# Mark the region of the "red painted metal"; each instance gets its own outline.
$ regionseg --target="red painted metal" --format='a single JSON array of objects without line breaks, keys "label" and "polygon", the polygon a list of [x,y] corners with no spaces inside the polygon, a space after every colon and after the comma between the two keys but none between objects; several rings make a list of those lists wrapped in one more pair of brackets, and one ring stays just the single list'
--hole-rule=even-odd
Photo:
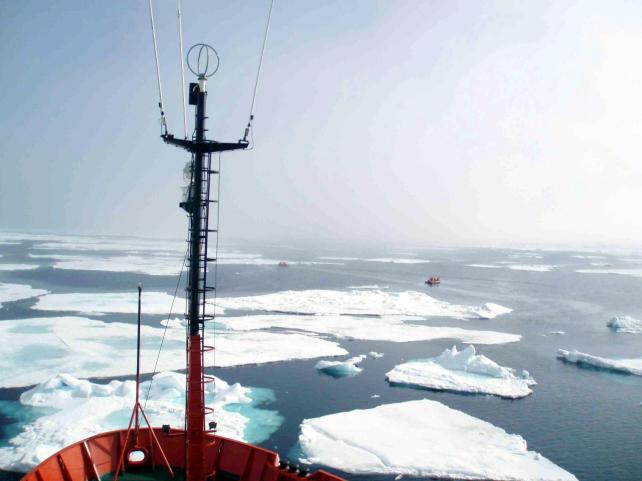
[{"label": "red painted metal", "polygon": [[[130,450],[134,445],[132,436],[122,445],[120,440],[126,437],[126,429],[99,434],[68,446],[45,460],[23,477],[21,481],[97,481],[100,476],[115,472],[114,467],[123,447]],[[205,432],[204,439],[207,446],[204,450],[203,467],[205,473],[215,479],[217,473],[222,471],[238,477],[239,481],[303,481],[297,472],[279,468],[279,457],[277,453],[245,443]],[[168,457],[155,463],[150,457],[150,463],[147,467],[151,472],[156,468],[163,468],[165,460],[175,469],[187,470],[186,461],[184,455],[185,431],[173,429],[165,433],[159,428],[151,428],[140,427],[139,447],[148,451],[152,450],[155,443]],[[320,469],[303,478],[312,481],[345,481],[344,479]],[[87,452],[90,453],[91,462],[87,462]]]},{"label": "red painted metal", "polygon": [[197,334],[188,336],[187,402],[187,462],[186,481],[203,481],[204,477],[204,458],[205,412],[204,399],[203,360],[201,348],[202,343],[201,336]]}]

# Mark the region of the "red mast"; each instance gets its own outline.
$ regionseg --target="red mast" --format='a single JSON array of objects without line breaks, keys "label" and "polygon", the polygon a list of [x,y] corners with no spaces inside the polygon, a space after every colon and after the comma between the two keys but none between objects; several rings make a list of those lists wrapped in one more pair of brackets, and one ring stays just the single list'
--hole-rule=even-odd
[{"label": "red mast", "polygon": [[[206,140],[205,135],[206,104],[207,94],[206,86],[208,78],[212,76],[218,68],[218,55],[212,47],[204,44],[197,44],[188,51],[188,68],[198,77],[198,83],[191,83],[189,87],[189,105],[196,105],[195,118],[195,133],[192,140],[175,138],[166,132],[161,136],[165,142],[185,149],[192,153],[191,178],[188,198],[179,205],[189,214],[189,261],[187,283],[188,302],[187,373],[186,424],[187,433],[186,440],[186,481],[203,481],[209,473],[204,473],[205,421],[204,388],[206,380],[203,356],[206,349],[203,342],[205,323],[214,317],[205,313],[206,301],[206,294],[215,290],[215,286],[207,285],[207,263],[217,259],[208,257],[208,235],[217,231],[209,228],[209,207],[212,202],[210,198],[210,177],[219,173],[211,168],[211,153],[231,150],[244,149],[249,145],[245,140],[234,143],[224,143]],[[193,51],[197,58],[194,66],[190,64],[190,55]]]}]

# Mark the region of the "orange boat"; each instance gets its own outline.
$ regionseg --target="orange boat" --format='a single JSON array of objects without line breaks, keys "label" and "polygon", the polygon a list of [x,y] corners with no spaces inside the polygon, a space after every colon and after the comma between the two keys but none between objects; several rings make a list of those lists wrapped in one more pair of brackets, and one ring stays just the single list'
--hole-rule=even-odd
[{"label": "orange boat", "polygon": [[425,281],[425,284],[433,286],[438,285],[441,283],[440,277],[433,277],[435,276],[431,277]]},{"label": "orange boat", "polygon": [[[216,424],[211,422],[205,427],[205,415],[213,413],[213,409],[204,405],[205,384],[215,381],[213,376],[204,374],[204,353],[215,349],[204,342],[205,324],[214,321],[214,316],[205,313],[206,296],[215,291],[216,277],[212,284],[208,283],[208,265],[216,262],[217,251],[208,252],[208,236],[218,236],[218,225],[213,230],[209,224],[209,207],[219,201],[210,199],[211,176],[219,173],[212,168],[212,153],[248,148],[247,134],[251,126],[252,114],[243,140],[229,144],[205,139],[207,80],[218,69],[218,56],[212,47],[199,43],[188,51],[188,65],[199,81],[189,85],[189,104],[195,106],[195,135],[191,138],[178,139],[168,133],[163,113],[162,98],[160,103],[162,126],[161,138],[167,143],[186,150],[191,154],[189,170],[191,177],[186,197],[180,205],[189,216],[189,260],[187,274],[187,312],[188,332],[187,336],[185,429],[168,426],[151,427],[139,399],[140,361],[136,369],[136,398],[128,428],[99,434],[67,446],[44,461],[23,477],[21,481],[144,481],[148,480],[223,481],[281,481],[305,478],[317,481],[343,481],[339,477],[324,471],[309,472],[305,469],[280,461],[277,453],[216,434]],[[140,288],[139,286],[139,314],[138,347],[140,359]],[[191,52],[199,56],[195,66],[190,64]],[[150,15],[154,34],[153,18],[150,1]]]}]

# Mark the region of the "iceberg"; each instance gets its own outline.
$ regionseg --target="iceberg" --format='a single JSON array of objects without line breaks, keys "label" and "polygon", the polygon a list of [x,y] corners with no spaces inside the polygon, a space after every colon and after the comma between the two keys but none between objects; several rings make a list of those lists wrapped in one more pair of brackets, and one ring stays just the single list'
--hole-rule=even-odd
[{"label": "iceberg", "polygon": [[642,333],[642,321],[629,316],[616,316],[611,319],[607,322],[607,326],[616,332],[627,333]]},{"label": "iceberg", "polygon": [[344,361],[333,361],[321,360],[314,366],[318,371],[336,378],[345,377],[350,377],[358,374],[364,370],[360,367],[358,365],[366,359],[367,355],[358,355],[360,356],[353,357]]},{"label": "iceberg", "polygon": [[495,331],[465,329],[456,327],[432,326],[417,324],[410,322],[403,316],[362,316],[324,315],[259,314],[244,316],[217,317],[217,322],[231,330],[247,331],[273,328],[286,329],[329,335],[339,338],[379,341],[400,342],[422,341],[440,339],[456,339],[466,343],[489,344],[500,344],[520,341],[521,335]]},{"label": "iceberg", "polygon": [[375,289],[355,289],[347,291],[325,290],[284,291],[268,294],[243,297],[226,297],[218,299],[217,305],[227,309],[281,313],[337,315],[391,315],[414,316],[443,316],[461,319],[489,319],[511,311],[510,309],[493,303],[487,303],[481,306],[473,306],[457,305],[436,299],[422,292],[410,291],[393,293]]},{"label": "iceberg", "polygon": [[606,358],[583,353],[576,350],[570,351],[559,349],[557,353],[557,358],[565,362],[574,363],[580,366],[585,366],[617,372],[627,374],[642,376],[642,358]]},{"label": "iceberg", "polygon": [[[26,410],[38,408],[38,413],[47,412],[44,416],[36,417],[33,421],[23,424],[19,433],[11,439],[6,447],[0,448],[0,469],[26,471],[65,446],[98,433],[127,427],[133,406],[136,388],[134,381],[113,381],[103,384],[95,383],[66,374],[57,374],[22,394],[17,409]],[[215,409],[214,415],[208,414],[207,421],[216,419],[218,432],[224,436],[255,443],[267,440],[284,420],[277,412],[255,407],[256,420],[247,416],[242,409],[228,410],[236,405],[243,406],[254,406],[269,398],[264,390],[244,387],[237,383],[231,385],[216,377],[214,382],[206,385],[206,403]],[[153,426],[168,424],[181,428],[184,422],[185,386],[185,375],[172,372],[162,372],[155,375],[152,380],[141,383],[140,390],[141,400],[147,399],[145,411]],[[12,413],[3,413],[11,417]]]},{"label": "iceberg", "polygon": [[4,283],[0,283],[0,308],[2,308],[2,302],[10,302],[40,296],[47,294],[49,291],[41,289],[35,289],[28,285]]},{"label": "iceberg", "polygon": [[461,351],[457,350],[456,346],[445,350],[437,357],[412,361],[396,366],[386,374],[387,379],[390,384],[397,385],[469,393],[490,394],[506,398],[514,399],[524,397],[532,393],[530,386],[537,384],[525,370],[521,375],[516,375],[513,369],[501,366],[485,356],[476,354],[475,346],[470,345]]},{"label": "iceberg", "polygon": [[369,356],[374,359],[378,359],[384,357],[384,353],[376,352],[377,351],[372,351],[368,353]]},{"label": "iceberg", "polygon": [[577,481],[577,478],[536,452],[528,451],[526,442],[521,436],[507,433],[501,428],[435,401],[425,399],[384,405],[369,409],[361,409],[304,420],[300,427],[299,444],[302,454],[299,462],[326,465],[349,473],[369,475],[376,474],[420,476],[434,478],[515,481]]},{"label": "iceberg", "polygon": [[[34,385],[62,371],[77,377],[113,377],[133,374],[136,363],[136,325],[117,322],[110,323],[79,317],[54,317],[0,321],[0,387],[4,388]],[[205,358],[206,367],[223,367],[293,360],[346,355],[347,351],[336,343],[311,335],[301,334],[245,331],[216,333],[216,355],[210,353]],[[165,328],[142,325],[141,330],[141,372],[146,373],[152,372],[158,360],[157,369],[170,371],[185,368],[185,329],[178,325]],[[28,356],[30,363],[30,369],[17,369]],[[164,347],[159,357],[161,341]]]}]

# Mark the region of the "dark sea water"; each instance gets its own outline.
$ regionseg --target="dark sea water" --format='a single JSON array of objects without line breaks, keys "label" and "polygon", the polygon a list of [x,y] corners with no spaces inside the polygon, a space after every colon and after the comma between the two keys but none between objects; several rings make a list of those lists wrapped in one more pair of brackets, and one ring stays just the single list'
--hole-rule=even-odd
[{"label": "dark sea water", "polygon": [[[225,380],[273,390],[277,399],[266,407],[282,414],[285,422],[263,445],[295,459],[299,424],[303,419],[389,403],[425,398],[436,400],[526,438],[530,449],[538,452],[585,481],[642,481],[642,377],[580,367],[556,360],[557,349],[573,349],[605,357],[642,357],[642,334],[613,333],[605,324],[615,314],[642,318],[642,278],[631,275],[577,273],[576,269],[642,269],[642,258],[632,253],[605,253],[601,259],[577,258],[582,252],[504,250],[500,249],[414,249],[410,252],[344,248],[328,249],[240,244],[228,247],[292,262],[288,269],[270,265],[220,265],[218,272],[219,295],[227,297],[252,295],[289,290],[321,289],[344,290],[349,286],[376,284],[392,292],[425,291],[435,298],[457,304],[478,305],[489,301],[513,308],[513,312],[493,319],[460,321],[449,318],[432,317],[424,323],[521,334],[522,342],[500,345],[478,346],[478,351],[502,365],[529,371],[537,382],[532,395],[516,401],[489,396],[469,395],[388,386],[384,374],[402,361],[435,356],[454,344],[447,340],[399,343],[340,340],[340,344],[353,355],[375,351],[386,353],[383,358],[366,362],[364,371],[355,377],[338,379],[319,374],[314,367],[317,360],[292,361],[262,365],[216,369],[216,375]],[[0,271],[0,282],[27,284],[56,293],[75,292],[112,292],[133,289],[141,281],[147,290],[175,291],[176,277],[125,273],[53,269],[49,260],[28,258],[35,241],[25,241],[18,245],[0,245],[1,263],[37,263],[42,267],[29,271]],[[33,299],[5,303],[0,312],[0,320],[56,316],[60,313],[30,310]],[[429,264],[406,264],[345,259],[342,265],[299,265],[294,261],[311,261],[323,256],[367,258],[415,258],[431,260]],[[501,265],[514,264],[556,266],[550,271],[540,272],[466,266],[471,263]],[[23,389],[0,389],[1,400],[16,400]],[[135,322],[133,315],[102,315],[104,321]],[[11,434],[11,418],[0,418],[4,443]],[[441,275],[443,284],[432,289],[423,283],[429,275]],[[389,479],[393,477],[345,475],[350,479]],[[160,316],[145,316],[145,323],[157,323]],[[17,477],[5,472],[0,479]],[[86,252],[82,255],[100,255],[104,252]],[[551,331],[564,331],[565,335],[552,335]],[[542,258],[522,257],[531,253]],[[591,262],[610,266],[593,266]]]}]

